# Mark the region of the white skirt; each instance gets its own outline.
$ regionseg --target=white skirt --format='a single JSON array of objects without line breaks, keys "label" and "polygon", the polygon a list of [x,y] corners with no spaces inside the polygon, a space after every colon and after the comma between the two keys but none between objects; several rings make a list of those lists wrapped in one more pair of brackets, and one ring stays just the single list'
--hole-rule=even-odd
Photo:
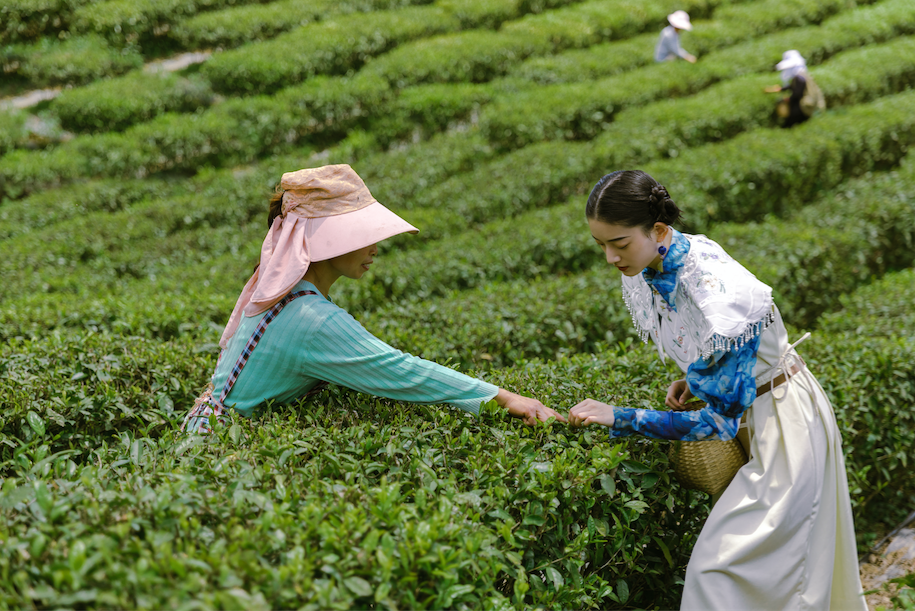
[{"label": "white skirt", "polygon": [[690,611],[831,610],[867,611],[859,575],[854,528],[840,435],[830,402],[813,375],[805,368],[787,382],[756,399],[748,416],[751,457],[715,504],[700,534],[688,564],[681,609]]}]

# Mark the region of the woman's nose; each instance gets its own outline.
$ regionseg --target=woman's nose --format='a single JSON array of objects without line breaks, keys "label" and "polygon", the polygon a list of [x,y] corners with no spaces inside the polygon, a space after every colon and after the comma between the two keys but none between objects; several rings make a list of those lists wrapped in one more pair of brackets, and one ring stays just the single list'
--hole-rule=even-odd
[{"label": "woman's nose", "polygon": [[604,250],[608,264],[614,264],[621,259],[612,249],[608,248]]}]

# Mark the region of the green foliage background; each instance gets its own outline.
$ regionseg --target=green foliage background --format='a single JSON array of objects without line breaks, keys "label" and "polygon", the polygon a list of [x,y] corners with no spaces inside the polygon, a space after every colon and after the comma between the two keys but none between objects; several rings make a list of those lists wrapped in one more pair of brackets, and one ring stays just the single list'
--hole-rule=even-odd
[{"label": "green foliage background", "polygon": [[[640,167],[660,179],[687,214],[686,231],[708,234],[772,287],[793,334],[814,331],[802,352],[832,399],[843,435],[860,549],[864,550],[911,510],[915,487],[909,459],[915,439],[915,310],[914,305],[915,163],[907,152],[915,139],[915,6],[908,0],[435,0],[258,1],[240,0],[8,0],[0,9],[1,95],[66,85],[60,96],[29,109],[0,112],[0,608],[673,608],[678,604],[686,562],[709,508],[707,496],[681,489],[672,478],[665,443],[636,438],[613,444],[598,430],[574,430],[558,424],[528,428],[488,405],[477,419],[447,406],[407,405],[334,387],[298,406],[269,405],[256,420],[239,419],[210,437],[183,436],[177,426],[215,367],[218,335],[259,252],[268,197],[282,172],[327,163],[351,163],[378,199],[422,229],[384,243],[377,266],[363,280],[335,285],[334,298],[380,337],[397,347],[535,397],[563,412],[585,397],[657,409],[675,372],[636,340],[615,279],[590,241],[581,213],[587,189],[607,170]],[[779,130],[764,86],[777,82],[772,67],[789,47],[802,51],[827,98],[828,111],[791,130]],[[682,39],[700,62],[652,63],[656,34],[674,9],[688,9],[696,27]],[[173,75],[151,73],[140,66],[184,51],[212,51],[210,59]]]}]

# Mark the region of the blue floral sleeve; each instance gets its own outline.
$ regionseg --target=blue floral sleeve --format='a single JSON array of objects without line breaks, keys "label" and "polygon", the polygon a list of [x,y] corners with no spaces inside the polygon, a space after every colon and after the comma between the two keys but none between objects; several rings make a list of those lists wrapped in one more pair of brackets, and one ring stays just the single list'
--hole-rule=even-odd
[{"label": "blue floral sleeve", "polygon": [[759,335],[736,350],[717,353],[707,360],[696,361],[687,369],[686,380],[692,394],[708,404],[701,410],[683,412],[660,410],[614,407],[615,421],[610,431],[610,437],[621,437],[637,434],[655,438],[691,441],[710,439],[730,440],[736,436],[743,412],[752,405],[756,397],[755,378],[753,374],[760,340]]}]

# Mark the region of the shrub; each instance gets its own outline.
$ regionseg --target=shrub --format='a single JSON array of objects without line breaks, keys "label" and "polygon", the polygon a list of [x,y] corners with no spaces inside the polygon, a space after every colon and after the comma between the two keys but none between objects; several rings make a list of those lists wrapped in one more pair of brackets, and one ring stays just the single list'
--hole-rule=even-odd
[{"label": "shrub", "polygon": [[664,182],[678,193],[677,200],[691,210],[691,222],[702,228],[717,220],[741,222],[758,219],[768,213],[783,214],[795,206],[802,206],[824,190],[830,189],[850,177],[875,169],[884,169],[898,163],[915,137],[915,119],[907,109],[915,97],[911,91],[881,98],[874,102],[828,114],[791,129],[789,133],[780,129],[766,129],[739,135],[726,143],[706,145],[674,159],[651,162],[643,168],[654,176],[662,176]]},{"label": "shrub", "polygon": [[307,4],[296,0],[281,0],[264,4],[241,5],[198,14],[173,24],[168,33],[169,38],[175,40],[182,48],[193,49],[212,47],[233,48],[249,42],[270,39],[280,33],[316,22],[333,15],[389,9],[418,4],[427,4],[432,0],[313,0]]},{"label": "shrub", "polygon": [[[577,431],[558,425],[528,429],[488,406],[478,419],[446,408],[400,404],[333,389],[299,408],[273,408],[255,421],[238,420],[208,439],[178,436],[171,428],[195,393],[190,383],[214,363],[187,343],[162,343],[98,335],[89,338],[61,336],[37,344],[21,342],[3,353],[3,396],[16,400],[4,414],[2,459],[6,484],[0,492],[9,548],[23,551],[0,559],[12,579],[5,600],[64,605],[77,601],[116,606],[163,606],[179,599],[215,606],[367,606],[375,602],[413,608],[440,608],[449,604],[584,607],[628,604],[644,608],[676,606],[685,563],[708,508],[704,495],[683,491],[671,479],[663,442],[633,439],[610,445],[599,430]],[[912,343],[838,336],[804,345],[803,353],[832,398],[843,433],[859,531],[871,525],[875,503],[885,516],[912,487],[899,453],[915,441],[910,413],[890,406],[915,390]],[[486,378],[501,386],[526,391],[563,411],[588,395],[624,405],[660,407],[667,380],[674,376],[650,351],[621,348],[491,372]],[[889,426],[893,435],[849,435],[854,429],[881,430]]]},{"label": "shrub", "polygon": [[17,42],[67,30],[74,10],[80,6],[94,0],[5,0],[0,7],[0,43]]},{"label": "shrub", "polygon": [[27,117],[27,113],[14,109],[0,110],[0,157],[11,150],[20,147],[27,141],[28,133],[26,126]]},{"label": "shrub", "polygon": [[396,93],[385,107],[384,114],[378,117],[377,108],[368,106],[370,116],[366,125],[382,148],[404,140],[416,143],[445,130],[454,129],[464,131],[482,106],[489,102],[496,95],[487,84],[462,83],[458,84],[433,84],[411,87]]},{"label": "shrub", "polygon": [[16,45],[7,51],[8,57],[18,57],[18,74],[29,80],[31,85],[69,84],[80,85],[107,76],[122,74],[141,66],[144,60],[133,47],[121,49],[110,47],[104,39],[94,35],[74,36],[62,41],[47,39],[28,45]]},{"label": "shrub", "polygon": [[119,131],[133,124],[149,120],[165,112],[191,112],[210,105],[214,96],[206,83],[197,78],[184,78],[168,73],[150,73],[138,71],[119,78],[98,81],[84,87],[64,91],[52,102],[51,109],[60,117],[61,123],[67,129],[80,132],[93,131]]},{"label": "shrub", "polygon": [[41,191],[20,202],[0,208],[0,240],[6,240],[97,212],[115,212],[146,198],[163,199],[173,197],[175,192],[185,190],[166,181],[153,178],[126,180],[109,179],[72,184],[65,188]]},{"label": "shrub", "polygon": [[81,7],[74,12],[72,30],[78,33],[93,33],[101,35],[117,43],[148,43],[157,38],[162,39],[176,20],[195,15],[200,11],[218,9],[235,5],[240,5],[261,0],[105,0],[100,2],[94,2]]},{"label": "shrub", "polygon": [[[824,311],[835,310],[838,296],[886,272],[915,263],[910,245],[915,235],[910,228],[914,212],[904,193],[915,181],[909,167],[897,171],[849,182],[834,193],[798,210],[784,219],[768,218],[764,222],[744,224],[730,223],[690,230],[707,233],[775,290],[784,314],[799,325],[811,326]],[[553,276],[588,269],[601,262],[583,223],[584,197],[574,198],[567,204],[488,223],[474,231],[387,258],[361,283],[350,283],[337,290],[335,300],[351,311],[369,311],[390,300],[423,300],[464,289],[484,287],[492,283]],[[469,311],[484,298],[456,294],[429,309],[447,313],[462,309]],[[563,300],[567,305],[593,298],[593,294],[584,292],[579,300]],[[475,317],[486,327],[491,319],[482,313]],[[454,342],[459,346],[476,346],[477,342]],[[480,236],[485,236],[486,248],[479,248]],[[529,293],[541,290],[533,286],[523,292]],[[543,289],[542,294],[551,294],[553,289]]]},{"label": "shrub", "polygon": [[[396,89],[423,82],[485,82],[505,74],[512,66],[531,56],[542,55],[569,47],[581,47],[612,38],[625,38],[662,23],[674,4],[667,2],[641,3],[636,7],[620,0],[593,0],[586,2],[504,23],[498,32],[479,30],[447,34],[405,44],[371,62],[365,70],[386,77]],[[697,2],[684,7],[689,10],[708,11],[709,2]]]},{"label": "shrub", "polygon": [[434,6],[424,7],[412,7],[366,14],[353,14],[305,26],[269,41],[249,45],[216,55],[201,67],[201,72],[212,84],[215,89],[222,92],[261,93],[293,85],[317,74],[345,73],[359,68],[369,57],[382,53],[405,41],[459,28],[459,23],[444,9]]},{"label": "shrub", "polygon": [[509,68],[507,74],[511,77],[531,81],[538,84],[547,84],[594,80],[600,77],[610,76],[650,64],[653,60],[654,46],[657,42],[657,33],[651,33],[632,37],[625,40],[617,40],[580,49],[573,49],[552,55],[532,57]]},{"label": "shrub", "polygon": [[[502,149],[512,149],[545,139],[591,139],[611,123],[615,114],[625,108],[636,107],[658,99],[690,95],[721,80],[731,79],[752,72],[769,71],[785,48],[801,49],[811,66],[841,51],[869,42],[886,40],[911,31],[915,9],[901,0],[889,0],[874,6],[848,11],[826,20],[822,25],[788,30],[711,53],[695,66],[682,62],[661,64],[597,81],[523,89],[514,94],[502,96],[484,109],[480,121],[484,133]],[[814,11],[812,19],[822,14]]]},{"label": "shrub", "polygon": [[832,334],[845,333],[862,337],[881,337],[894,338],[915,336],[915,314],[912,310],[912,288],[915,284],[915,267],[905,270],[888,274],[879,280],[860,288],[853,293],[840,296],[841,309],[824,315],[819,322],[819,328],[824,332]]}]

